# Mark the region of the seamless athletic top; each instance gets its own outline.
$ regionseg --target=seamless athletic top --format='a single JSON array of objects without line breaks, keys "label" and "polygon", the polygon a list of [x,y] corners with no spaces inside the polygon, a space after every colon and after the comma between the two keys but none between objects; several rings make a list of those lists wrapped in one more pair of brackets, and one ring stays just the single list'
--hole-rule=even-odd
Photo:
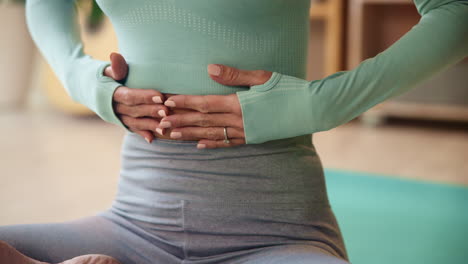
[{"label": "seamless athletic top", "polygon": [[[129,74],[126,83],[119,83],[103,75],[104,68],[109,65],[109,61],[100,61],[84,54],[73,0],[28,0],[26,6],[28,27],[35,42],[65,87],[72,99],[90,108],[106,121],[125,127],[114,113],[112,105],[112,95],[116,88],[123,85],[133,88],[155,89],[164,93],[189,94],[237,94],[240,102],[243,115],[246,143],[250,144],[291,137],[327,130],[347,122],[387,98],[398,95],[468,55],[468,0],[415,0],[416,7],[422,16],[418,24],[384,52],[364,61],[353,70],[338,72],[322,79],[310,81],[305,80],[309,27],[309,0],[96,0],[114,26],[119,42],[119,51],[129,63]],[[209,78],[206,66],[211,63],[223,64],[247,70],[261,69],[272,71],[273,75],[265,84],[249,87],[232,87],[219,84]]]}]

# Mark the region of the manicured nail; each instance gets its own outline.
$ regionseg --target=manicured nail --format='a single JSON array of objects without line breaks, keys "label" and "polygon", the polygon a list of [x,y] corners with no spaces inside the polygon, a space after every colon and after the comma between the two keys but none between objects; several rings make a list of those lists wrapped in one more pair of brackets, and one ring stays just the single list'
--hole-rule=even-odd
[{"label": "manicured nail", "polygon": [[168,121],[164,121],[160,123],[160,127],[164,128],[168,128],[171,127],[171,123]]},{"label": "manicured nail", "polygon": [[151,144],[151,142],[149,138],[145,138],[146,141],[150,144]]},{"label": "manicured nail", "polygon": [[110,59],[113,60],[113,59],[117,54],[113,52],[110,54]]},{"label": "manicured nail", "polygon": [[164,105],[171,107],[175,107],[176,105],[174,101],[168,100],[166,101],[165,101]]},{"label": "manicured nail", "polygon": [[159,96],[155,96],[153,97],[152,98],[153,102],[158,103],[162,103],[162,98]]},{"label": "manicured nail", "polygon": [[160,128],[156,128],[156,132],[161,135],[165,135],[163,133],[163,130]]},{"label": "manicured nail", "polygon": [[219,76],[221,72],[221,67],[215,64],[209,64],[208,67],[208,72],[210,75]]},{"label": "manicured nail", "polygon": [[205,144],[197,144],[197,148],[199,149],[203,149],[207,147],[206,146]]},{"label": "manicured nail", "polygon": [[171,132],[170,137],[173,138],[178,138],[182,137],[182,136],[181,132]]},{"label": "manicured nail", "polygon": [[160,116],[165,117],[166,117],[166,114],[164,110],[159,110],[158,113]]}]

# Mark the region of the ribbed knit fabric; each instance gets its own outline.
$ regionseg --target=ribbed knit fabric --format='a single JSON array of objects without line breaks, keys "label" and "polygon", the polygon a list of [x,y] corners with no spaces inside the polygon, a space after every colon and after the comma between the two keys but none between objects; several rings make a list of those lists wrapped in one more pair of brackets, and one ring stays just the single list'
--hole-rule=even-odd
[{"label": "ribbed knit fabric", "polygon": [[112,0],[99,0],[99,4],[110,18],[115,28],[119,41],[120,51],[129,63],[130,69],[126,85],[130,87],[156,89],[165,93],[196,94],[200,95],[215,94],[229,94],[249,89],[244,86],[233,87],[221,85],[210,78],[207,73],[207,64],[218,63],[245,69],[262,69],[280,72],[301,78],[305,77],[307,51],[308,26],[308,13],[310,2],[306,0],[294,1],[278,1],[264,0],[218,1],[208,0],[186,1],[142,0],[133,1],[123,9]]},{"label": "ribbed knit fabric", "polygon": [[328,130],[347,122],[379,103],[391,97],[399,95],[464,58],[468,55],[468,0],[415,0],[416,6],[422,17],[417,25],[390,47],[373,58],[367,59],[354,69],[335,73],[323,79],[310,81],[285,74],[274,73],[269,81],[263,85],[254,86],[248,91],[237,92],[242,107],[247,144],[259,143],[280,138],[285,138]]},{"label": "ribbed knit fabric", "polygon": [[[320,80],[305,81],[308,40],[310,0],[97,0],[99,4],[112,21],[119,40],[119,50],[129,63],[129,75],[125,85],[131,88],[155,89],[165,93],[188,94],[226,94],[237,93],[242,109],[247,144],[257,143],[307,134],[330,129],[346,122],[386,99],[406,91],[468,55],[468,0],[414,0],[422,17],[421,21],[403,37],[388,49],[375,57],[365,61],[353,70],[337,73]],[[107,121],[123,126],[112,111],[112,93],[120,84],[102,76],[102,69],[108,64],[94,60],[83,54],[81,42],[79,38],[73,1],[53,0],[27,0],[27,19],[29,28],[34,40],[61,80],[74,100],[87,106]],[[274,75],[267,84],[250,87],[232,87],[219,84],[209,78],[206,67],[211,63],[222,64],[248,70],[260,69],[272,71]]]}]

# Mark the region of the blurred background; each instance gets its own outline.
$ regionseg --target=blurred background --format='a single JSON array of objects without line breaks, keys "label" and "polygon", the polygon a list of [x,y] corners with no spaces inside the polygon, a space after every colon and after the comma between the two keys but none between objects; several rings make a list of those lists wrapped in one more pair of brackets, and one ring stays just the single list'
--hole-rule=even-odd
[{"label": "blurred background", "polygon": [[[120,151],[124,130],[102,121],[85,107],[72,102],[33,44],[25,24],[23,3],[13,1],[0,3],[0,75],[2,95],[0,101],[0,225],[66,221],[93,214],[109,207],[116,191],[120,164]],[[314,134],[313,139],[326,171],[330,186],[330,196],[344,231],[351,257],[362,261],[365,257],[359,257],[359,250],[368,251],[372,243],[362,248],[364,242],[352,236],[354,228],[345,216],[363,213],[346,208],[338,196],[345,192],[334,184],[348,181],[357,192],[368,195],[363,200],[373,200],[372,192],[399,197],[403,196],[399,190],[409,191],[433,187],[435,192],[421,192],[434,200],[444,193],[450,197],[446,204],[458,203],[468,207],[466,191],[468,186],[468,59],[461,62],[403,95],[380,104],[353,121],[332,130]],[[376,55],[390,45],[417,23],[420,17],[411,0],[313,0],[310,16],[311,25],[308,73],[309,80],[322,78],[337,71],[351,69],[365,59]],[[99,59],[107,60],[110,52],[118,50],[112,26],[101,14],[92,1],[81,1],[80,19],[86,52]],[[455,213],[444,219],[468,219],[454,206]],[[467,240],[462,239],[454,250],[467,250]],[[417,201],[410,195],[397,203],[403,204]],[[468,237],[467,228],[459,230],[463,236]],[[420,249],[429,253],[431,247]],[[364,185],[374,180],[376,185]],[[427,206],[425,198],[419,201]]]}]

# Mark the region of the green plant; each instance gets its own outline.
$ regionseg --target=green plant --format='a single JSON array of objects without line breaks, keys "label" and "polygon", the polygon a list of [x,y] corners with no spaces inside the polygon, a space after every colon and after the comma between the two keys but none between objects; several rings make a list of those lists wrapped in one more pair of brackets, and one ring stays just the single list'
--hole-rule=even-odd
[{"label": "green plant", "polygon": [[[98,5],[94,0],[78,0],[76,1],[78,5],[79,6],[86,10],[87,14],[86,21],[86,29],[89,31],[93,32],[98,30],[104,18],[104,15],[102,11]],[[24,4],[26,0],[0,0],[0,3],[9,3]]]}]

